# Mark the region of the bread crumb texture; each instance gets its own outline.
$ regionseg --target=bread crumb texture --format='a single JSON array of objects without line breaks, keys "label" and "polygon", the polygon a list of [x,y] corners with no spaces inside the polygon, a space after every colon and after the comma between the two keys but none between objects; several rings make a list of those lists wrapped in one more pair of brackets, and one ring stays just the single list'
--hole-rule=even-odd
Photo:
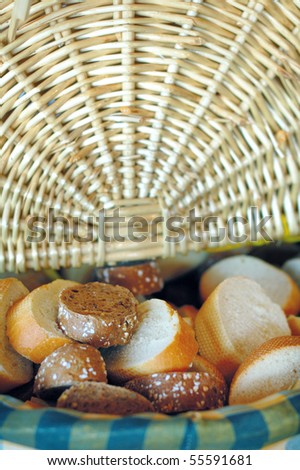
[{"label": "bread crumb texture", "polygon": [[296,336],[285,336],[272,339],[259,346],[248,356],[238,369],[231,383],[229,401],[230,405],[251,403],[272,394],[284,390],[288,390],[298,386],[300,377],[300,337]]},{"label": "bread crumb texture", "polygon": [[200,354],[215,365],[229,381],[238,367],[252,350],[271,338],[291,334],[286,317],[281,307],[269,298],[259,284],[252,280],[244,277],[239,276],[226,279],[220,284],[216,288],[201,307],[196,318],[195,325],[196,336],[199,346]]},{"label": "bread crumb texture", "polygon": [[206,372],[168,372],[166,373],[159,373],[134,379],[126,383],[125,387],[141,394],[151,401],[156,411],[163,413],[178,413],[186,411],[196,411],[219,408],[225,405],[227,398],[227,389],[225,381],[212,376]]}]

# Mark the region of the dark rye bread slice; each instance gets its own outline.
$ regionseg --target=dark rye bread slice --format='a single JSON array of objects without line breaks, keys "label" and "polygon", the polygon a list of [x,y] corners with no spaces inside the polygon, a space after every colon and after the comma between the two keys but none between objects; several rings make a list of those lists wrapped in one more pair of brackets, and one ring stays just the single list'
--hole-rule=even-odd
[{"label": "dark rye bread slice", "polygon": [[90,345],[77,343],[72,343],[61,347],[48,356],[41,364],[35,378],[33,391],[35,395],[45,399],[54,399],[61,394],[63,390],[79,382],[88,381],[103,382],[107,383],[107,377],[105,364],[101,354],[97,349]]},{"label": "dark rye bread slice", "polygon": [[66,408],[84,412],[117,415],[127,415],[155,411],[152,405],[146,398],[139,394],[121,387],[114,386],[103,383],[89,382],[84,382],[73,386],[64,392],[57,401],[57,408]]},{"label": "dark rye bread slice", "polygon": [[148,399],[153,404],[155,411],[168,414],[190,411],[197,411],[220,408],[226,404],[227,400],[227,387],[225,381],[212,376],[205,372],[171,372],[169,373],[159,373],[133,379],[125,384],[125,388],[135,391]]},{"label": "dark rye bread slice", "polygon": [[147,263],[142,263],[130,265],[106,267],[98,271],[98,276],[102,278],[103,281],[110,284],[123,286],[127,288],[135,295],[139,295],[146,296],[162,290],[164,282],[157,264],[154,260]]},{"label": "dark rye bread slice", "polygon": [[131,339],[132,335],[138,324],[137,309],[138,303],[134,296],[127,288],[97,282],[94,282],[83,285],[75,286],[62,291],[59,298],[58,322],[63,332],[69,337],[77,341],[90,344],[97,348],[102,348],[126,344]]}]

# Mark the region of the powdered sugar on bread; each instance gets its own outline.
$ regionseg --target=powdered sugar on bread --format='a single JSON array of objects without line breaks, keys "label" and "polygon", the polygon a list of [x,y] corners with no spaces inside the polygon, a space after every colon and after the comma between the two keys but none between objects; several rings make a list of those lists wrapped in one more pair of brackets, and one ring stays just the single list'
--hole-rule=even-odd
[{"label": "powdered sugar on bread", "polygon": [[73,287],[63,290],[59,297],[58,322],[61,328],[67,336],[77,341],[90,344],[96,347],[107,347],[125,344],[129,341],[138,323],[137,310],[137,301],[134,296],[127,288],[120,286],[115,286],[98,282],[92,282],[87,284]]},{"label": "powdered sugar on bread", "polygon": [[197,411],[222,407],[226,403],[227,397],[227,387],[224,379],[220,380],[206,372],[170,372],[154,374],[134,379],[126,383],[125,387],[136,392],[141,394],[151,401],[156,411],[164,413],[177,413],[187,411]]},{"label": "powdered sugar on bread", "polygon": [[89,345],[77,343],[72,343],[61,347],[44,359],[40,366],[34,382],[34,393],[39,396],[46,396],[49,391],[58,387],[63,387],[70,386],[77,382],[88,381],[107,382],[107,377],[105,365],[100,352],[95,348]]}]

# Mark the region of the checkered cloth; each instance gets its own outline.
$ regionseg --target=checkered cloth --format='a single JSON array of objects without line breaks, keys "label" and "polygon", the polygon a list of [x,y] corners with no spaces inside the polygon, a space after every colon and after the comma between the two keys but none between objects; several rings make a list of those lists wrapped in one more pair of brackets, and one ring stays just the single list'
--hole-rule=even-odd
[{"label": "checkered cloth", "polygon": [[269,397],[252,405],[242,406],[233,406],[211,411],[187,413],[172,417],[158,414],[146,414],[127,417],[114,417],[68,411],[52,408],[32,409],[27,405],[9,396],[0,395],[0,449],[26,448],[49,450],[66,449],[87,450],[160,450],[180,449],[193,450],[227,449],[244,450],[268,448],[277,449],[300,449],[300,391],[286,391]]}]

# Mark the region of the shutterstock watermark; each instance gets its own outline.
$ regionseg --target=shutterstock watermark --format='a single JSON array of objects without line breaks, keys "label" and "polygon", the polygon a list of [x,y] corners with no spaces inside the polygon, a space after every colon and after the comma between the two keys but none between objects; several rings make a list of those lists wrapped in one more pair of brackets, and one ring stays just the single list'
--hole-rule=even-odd
[{"label": "shutterstock watermark", "polygon": [[127,240],[137,243],[141,243],[147,240],[154,243],[158,241],[158,238],[163,236],[165,242],[174,243],[182,243],[187,236],[191,242],[200,243],[220,244],[226,240],[232,244],[237,243],[254,242],[261,240],[268,242],[274,241],[268,233],[267,226],[271,219],[271,215],[260,217],[258,207],[249,207],[247,217],[237,216],[231,217],[224,223],[216,216],[201,217],[196,215],[196,209],[191,209],[186,217],[174,215],[166,217],[160,216],[150,220],[142,216],[125,217],[121,215],[120,209],[116,209],[109,215],[103,210],[94,216],[87,217],[84,221],[78,217],[68,217],[60,215],[53,209],[49,209],[47,216],[33,216],[27,219],[27,243],[55,242],[59,239],[66,243],[74,241],[81,243],[95,242],[100,240],[104,242],[123,242]]}]

